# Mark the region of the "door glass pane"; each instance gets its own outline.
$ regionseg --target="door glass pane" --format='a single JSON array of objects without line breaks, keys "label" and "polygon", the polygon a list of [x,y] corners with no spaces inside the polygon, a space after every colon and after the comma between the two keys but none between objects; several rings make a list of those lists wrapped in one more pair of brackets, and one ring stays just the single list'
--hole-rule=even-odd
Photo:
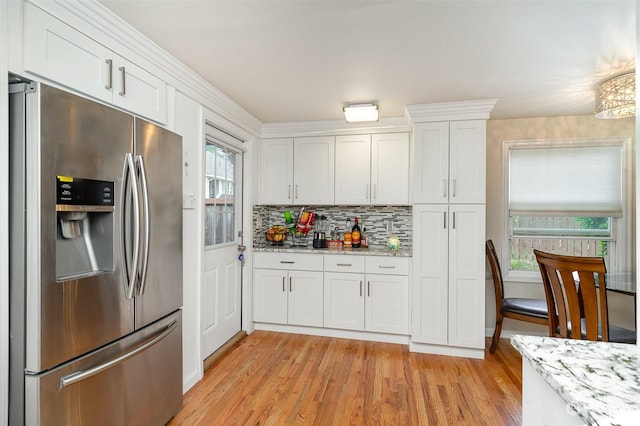
[{"label": "door glass pane", "polygon": [[236,171],[235,163],[238,159],[238,155],[234,152],[223,146],[207,141],[205,149],[206,164],[205,179],[205,245],[210,246],[235,242],[236,231],[234,195],[236,191]]}]

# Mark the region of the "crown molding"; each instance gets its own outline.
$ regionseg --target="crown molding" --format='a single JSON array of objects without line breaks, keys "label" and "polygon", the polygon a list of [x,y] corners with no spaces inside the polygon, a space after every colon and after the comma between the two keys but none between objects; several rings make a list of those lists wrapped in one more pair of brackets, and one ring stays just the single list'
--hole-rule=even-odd
[{"label": "crown molding", "polygon": [[405,114],[412,123],[458,120],[489,119],[490,114],[498,99],[479,100],[450,102],[435,103],[414,105],[409,105],[405,107]]},{"label": "crown molding", "polygon": [[373,123],[369,122],[359,123],[347,123],[341,120],[294,122],[268,123],[262,124],[261,134],[261,138],[265,139],[283,137],[302,137],[306,136],[341,135],[380,133],[406,132],[411,131],[411,126],[406,117],[398,117],[394,118],[385,118]]},{"label": "crown molding", "polygon": [[32,3],[118,54],[133,62],[163,80],[178,91],[193,99],[200,104],[241,127],[258,138],[263,123],[222,92],[213,86],[181,62],[113,13],[96,0],[29,0]]}]

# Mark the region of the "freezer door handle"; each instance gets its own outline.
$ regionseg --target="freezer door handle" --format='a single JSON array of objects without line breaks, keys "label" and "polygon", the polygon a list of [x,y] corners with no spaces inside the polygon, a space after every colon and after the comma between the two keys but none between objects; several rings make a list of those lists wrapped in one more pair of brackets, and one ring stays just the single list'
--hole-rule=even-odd
[{"label": "freezer door handle", "polygon": [[150,224],[149,201],[146,173],[143,159],[141,155],[136,155],[136,161],[137,171],[141,187],[142,197],[142,217],[143,243],[142,247],[140,269],[138,281],[138,295],[142,295],[144,292],[147,272],[149,248],[150,236]]},{"label": "freezer door handle", "polygon": [[161,330],[148,340],[135,349],[109,361],[86,370],[75,372],[61,378],[61,388],[72,385],[113,367],[140,353],[145,351],[162,340],[176,328],[177,322],[175,319],[168,326]]},{"label": "freezer door handle", "polygon": [[[123,272],[126,285],[125,289],[127,298],[133,299],[135,290],[135,283],[137,276],[140,245],[139,237],[140,231],[140,224],[138,187],[133,158],[132,153],[127,153],[125,157],[123,185],[123,189],[121,192],[121,204],[123,207],[120,217],[121,233],[122,238],[121,245],[121,255],[124,263]],[[127,220],[127,206],[129,199],[133,200],[132,204],[133,212],[130,216],[133,221],[133,253],[131,257],[131,264],[130,266],[126,248],[128,223]],[[131,188],[131,197],[127,198],[127,188]]]}]

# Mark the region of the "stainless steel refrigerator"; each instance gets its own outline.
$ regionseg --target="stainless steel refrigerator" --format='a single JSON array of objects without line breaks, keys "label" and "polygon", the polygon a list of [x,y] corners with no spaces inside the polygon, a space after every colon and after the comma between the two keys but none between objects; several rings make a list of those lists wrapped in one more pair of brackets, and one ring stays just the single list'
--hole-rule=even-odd
[{"label": "stainless steel refrigerator", "polygon": [[24,81],[12,76],[10,80],[10,357],[9,423],[13,425],[164,425],[182,405],[182,225],[181,136],[120,111],[43,84]]}]

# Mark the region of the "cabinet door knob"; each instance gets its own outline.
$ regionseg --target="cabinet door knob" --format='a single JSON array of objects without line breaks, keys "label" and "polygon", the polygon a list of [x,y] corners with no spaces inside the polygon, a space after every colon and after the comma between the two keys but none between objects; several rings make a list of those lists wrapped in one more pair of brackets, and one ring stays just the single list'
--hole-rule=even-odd
[{"label": "cabinet door knob", "polygon": [[125,67],[119,67],[119,71],[121,72],[122,84],[122,89],[119,93],[120,96],[122,96],[126,95],[126,74]]},{"label": "cabinet door knob", "polygon": [[110,59],[106,59],[105,61],[108,66],[108,83],[109,84],[105,85],[105,89],[111,90],[112,89],[113,69],[112,64],[112,60]]}]

